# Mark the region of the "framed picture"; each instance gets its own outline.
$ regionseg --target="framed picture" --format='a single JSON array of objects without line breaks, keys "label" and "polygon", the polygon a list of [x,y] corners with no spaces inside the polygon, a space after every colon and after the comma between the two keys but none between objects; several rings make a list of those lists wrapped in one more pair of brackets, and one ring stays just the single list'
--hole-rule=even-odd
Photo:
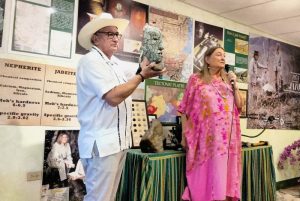
[{"label": "framed picture", "polygon": [[145,133],[149,128],[149,122],[147,114],[146,105],[146,101],[142,100],[132,100],[132,142],[133,148],[138,148],[140,143],[141,139]]},{"label": "framed picture", "polygon": [[248,100],[247,102],[248,96],[248,90],[244,89],[241,89],[239,90],[242,97],[243,105],[242,109],[240,113],[240,118],[247,118],[247,104]]},{"label": "framed picture", "polygon": [[165,148],[167,149],[171,149],[176,147],[179,143],[177,138],[176,137],[176,124],[173,124],[173,125],[169,123],[170,124],[163,124],[163,131],[166,141]]}]

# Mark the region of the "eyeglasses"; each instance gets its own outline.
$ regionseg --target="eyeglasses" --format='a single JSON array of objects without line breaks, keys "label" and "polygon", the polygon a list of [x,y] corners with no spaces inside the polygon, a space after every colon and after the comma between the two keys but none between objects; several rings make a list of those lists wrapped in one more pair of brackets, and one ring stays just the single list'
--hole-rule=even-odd
[{"label": "eyeglasses", "polygon": [[113,39],[115,36],[119,39],[121,39],[122,36],[123,35],[118,32],[106,32],[98,31],[94,34],[103,33],[101,34],[106,34],[109,39]]}]

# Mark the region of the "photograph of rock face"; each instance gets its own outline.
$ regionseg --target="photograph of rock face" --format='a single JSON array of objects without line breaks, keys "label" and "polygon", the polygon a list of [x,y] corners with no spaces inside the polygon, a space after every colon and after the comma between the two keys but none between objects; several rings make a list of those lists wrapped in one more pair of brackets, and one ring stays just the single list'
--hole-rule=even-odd
[{"label": "photograph of rock face", "polygon": [[300,104],[299,100],[300,96],[300,48],[264,37],[255,35],[250,35],[249,44],[249,58],[248,91],[249,95],[248,106],[248,128],[264,128],[266,124],[266,120],[269,118],[273,119],[267,128],[274,129],[300,129]]}]

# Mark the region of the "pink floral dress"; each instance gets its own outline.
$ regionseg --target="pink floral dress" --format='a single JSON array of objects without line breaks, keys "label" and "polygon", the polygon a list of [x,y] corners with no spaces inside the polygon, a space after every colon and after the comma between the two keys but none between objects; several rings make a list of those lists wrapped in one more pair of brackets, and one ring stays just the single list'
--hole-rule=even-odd
[{"label": "pink floral dress", "polygon": [[241,170],[241,135],[239,119],[239,113],[235,105],[233,106],[234,97],[231,87],[222,81],[213,80],[209,85],[201,82],[198,74],[193,74],[189,79],[183,99],[180,104],[178,110],[180,113],[187,115],[188,119],[186,125],[185,134],[187,146],[186,163],[186,168],[187,186],[182,197],[183,200],[200,201],[225,200],[227,196],[235,199],[232,200],[240,200]]}]

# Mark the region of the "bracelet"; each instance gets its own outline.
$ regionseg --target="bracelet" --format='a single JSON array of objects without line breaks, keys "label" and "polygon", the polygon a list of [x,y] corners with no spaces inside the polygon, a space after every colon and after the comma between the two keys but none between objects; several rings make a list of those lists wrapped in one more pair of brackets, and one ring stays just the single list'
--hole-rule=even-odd
[{"label": "bracelet", "polygon": [[141,82],[144,82],[145,78],[141,73],[136,74],[139,75],[141,78]]}]

